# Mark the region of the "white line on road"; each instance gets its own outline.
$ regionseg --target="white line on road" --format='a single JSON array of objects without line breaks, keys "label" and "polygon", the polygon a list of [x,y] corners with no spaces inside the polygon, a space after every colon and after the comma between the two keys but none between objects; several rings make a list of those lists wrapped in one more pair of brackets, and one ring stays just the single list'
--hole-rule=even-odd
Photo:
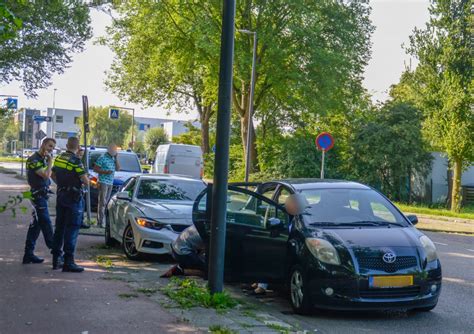
[{"label": "white line on road", "polygon": [[434,242],[434,243],[439,245],[448,246],[448,244],[438,242]]}]

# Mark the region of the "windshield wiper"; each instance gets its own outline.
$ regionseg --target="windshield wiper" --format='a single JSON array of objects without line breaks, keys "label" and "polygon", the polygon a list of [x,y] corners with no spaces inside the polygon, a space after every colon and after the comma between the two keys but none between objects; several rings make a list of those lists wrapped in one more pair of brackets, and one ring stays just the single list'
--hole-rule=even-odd
[{"label": "windshield wiper", "polygon": [[314,222],[309,224],[312,226],[363,226],[387,226],[392,225],[401,226],[405,226],[397,223],[388,222],[384,221],[357,221],[355,222],[340,223],[338,222]]}]

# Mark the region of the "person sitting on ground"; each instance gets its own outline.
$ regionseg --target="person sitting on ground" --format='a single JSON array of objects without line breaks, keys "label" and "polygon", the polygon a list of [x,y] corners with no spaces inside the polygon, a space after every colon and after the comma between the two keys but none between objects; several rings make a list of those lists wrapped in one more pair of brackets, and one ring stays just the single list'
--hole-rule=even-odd
[{"label": "person sitting on ground", "polygon": [[198,270],[205,276],[207,270],[207,266],[204,254],[205,246],[195,226],[191,225],[185,229],[171,245],[172,254],[173,258],[179,263],[165,273],[162,277],[170,277],[176,275],[184,275],[186,270]]}]

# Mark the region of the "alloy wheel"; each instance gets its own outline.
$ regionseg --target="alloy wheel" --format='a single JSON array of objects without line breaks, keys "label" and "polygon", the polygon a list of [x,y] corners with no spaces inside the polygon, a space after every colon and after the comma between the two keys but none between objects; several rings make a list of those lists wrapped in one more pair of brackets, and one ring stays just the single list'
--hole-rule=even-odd
[{"label": "alloy wheel", "polygon": [[303,278],[301,273],[297,270],[295,270],[292,275],[290,284],[291,294],[291,299],[293,304],[296,308],[300,308],[302,306],[304,294],[303,296]]},{"label": "alloy wheel", "polygon": [[127,254],[132,257],[138,256],[138,251],[135,244],[132,226],[128,225],[124,233],[124,241],[123,239],[124,248]]}]

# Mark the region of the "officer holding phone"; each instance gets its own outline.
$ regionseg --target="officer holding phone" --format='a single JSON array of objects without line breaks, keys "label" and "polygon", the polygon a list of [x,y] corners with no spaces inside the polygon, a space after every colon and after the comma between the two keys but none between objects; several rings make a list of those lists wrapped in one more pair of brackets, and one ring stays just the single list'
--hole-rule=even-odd
[{"label": "officer holding phone", "polygon": [[45,260],[39,257],[34,254],[35,245],[41,231],[44,237],[45,242],[48,248],[52,249],[53,237],[53,230],[51,221],[49,216],[48,205],[48,196],[50,192],[49,187],[51,183],[50,179],[52,171],[52,153],[57,142],[52,138],[45,138],[42,142],[40,149],[29,157],[26,162],[27,176],[27,180],[30,187],[31,195],[31,200],[33,207],[33,218],[28,230],[25,246],[25,251],[23,259],[23,264],[36,263],[41,263]]}]

